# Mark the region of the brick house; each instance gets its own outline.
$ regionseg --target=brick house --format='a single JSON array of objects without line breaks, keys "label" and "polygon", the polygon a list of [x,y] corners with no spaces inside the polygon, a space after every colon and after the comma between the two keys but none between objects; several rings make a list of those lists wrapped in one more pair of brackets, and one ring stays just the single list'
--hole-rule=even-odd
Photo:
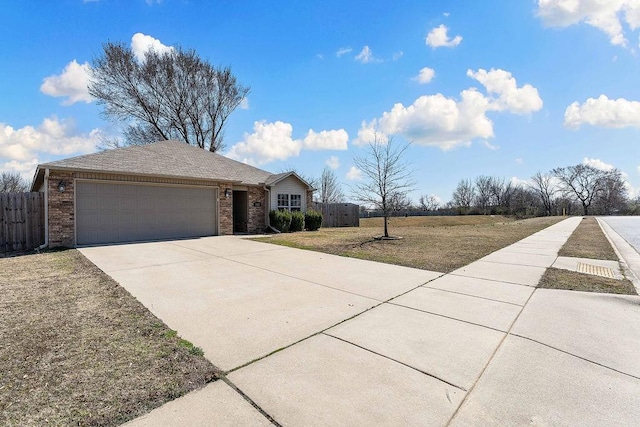
[{"label": "brick house", "polygon": [[41,164],[37,167],[31,190],[45,193],[46,238],[49,247],[84,245],[162,239],[264,232],[268,225],[270,209],[280,209],[305,211],[312,206],[313,188],[294,172],[275,174],[178,141],[163,141],[153,144],[127,147]]}]

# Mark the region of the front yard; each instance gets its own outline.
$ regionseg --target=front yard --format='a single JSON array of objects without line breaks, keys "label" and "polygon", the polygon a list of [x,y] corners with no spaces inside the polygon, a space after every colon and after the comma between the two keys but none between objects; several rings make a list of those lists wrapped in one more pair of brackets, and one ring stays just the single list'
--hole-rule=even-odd
[{"label": "front yard", "polygon": [[446,217],[424,216],[422,217],[394,217],[389,220],[390,234],[403,238],[399,240],[375,240],[374,237],[380,235],[382,230],[382,218],[371,218],[361,219],[360,228],[326,228],[319,231],[276,235],[261,239],[261,241],[334,254],[447,273],[472,262],[498,249],[505,247],[564,219],[560,217],[549,217],[520,220],[499,216],[454,216]]},{"label": "front yard", "polygon": [[75,250],[68,250],[0,259],[0,425],[16,426],[33,425],[118,425],[216,379],[216,368],[200,355],[200,351],[181,339],[122,288]]}]

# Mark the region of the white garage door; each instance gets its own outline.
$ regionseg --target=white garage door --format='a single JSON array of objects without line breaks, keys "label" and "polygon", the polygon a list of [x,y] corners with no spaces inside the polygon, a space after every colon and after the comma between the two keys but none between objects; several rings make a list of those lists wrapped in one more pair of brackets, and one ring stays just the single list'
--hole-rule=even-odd
[{"label": "white garage door", "polygon": [[208,187],[178,187],[154,185],[120,184],[98,182],[78,181],[76,185],[76,232],[78,245],[175,238],[203,236],[217,234],[217,189]]}]

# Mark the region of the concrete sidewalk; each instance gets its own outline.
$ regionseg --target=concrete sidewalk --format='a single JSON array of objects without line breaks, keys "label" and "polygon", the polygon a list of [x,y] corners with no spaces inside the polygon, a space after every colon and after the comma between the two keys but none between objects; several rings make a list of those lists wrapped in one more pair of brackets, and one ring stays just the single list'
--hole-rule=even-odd
[{"label": "concrete sidewalk", "polygon": [[[551,290],[534,288],[546,269],[554,263],[559,249],[581,221],[581,217],[570,218],[446,275],[402,269],[388,270],[370,262],[351,264],[323,254],[325,265],[315,285],[354,299],[358,312],[335,308],[319,322],[304,320],[307,336],[226,373],[226,378],[172,402],[132,422],[129,426],[196,425],[266,425],[270,419],[281,425],[546,425],[639,425],[640,414],[640,297]],[[258,268],[279,271],[284,267],[270,264],[255,242],[246,242],[227,250],[225,257]],[[291,273],[287,292],[310,292],[314,284],[296,285],[305,269],[319,267],[304,265],[310,255],[288,248],[287,256],[297,260],[285,270]],[[245,312],[256,308],[237,306],[244,316],[271,316],[269,310]],[[277,310],[277,301],[272,299],[270,310]],[[241,360],[222,354],[224,361]],[[204,354],[215,362],[216,352]],[[234,276],[223,282],[230,288]],[[241,247],[237,256],[228,254]],[[238,347],[239,354],[251,354]],[[313,298],[328,298],[319,294]]]}]

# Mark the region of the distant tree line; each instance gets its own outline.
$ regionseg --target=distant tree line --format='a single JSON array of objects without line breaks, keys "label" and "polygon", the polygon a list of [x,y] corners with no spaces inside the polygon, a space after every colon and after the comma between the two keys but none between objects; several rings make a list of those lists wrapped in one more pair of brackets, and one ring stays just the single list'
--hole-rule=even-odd
[{"label": "distant tree line", "polygon": [[[421,195],[417,203],[412,202],[405,194],[396,195],[391,203],[394,216],[437,215],[507,215],[521,217],[564,215],[640,215],[640,197],[631,199],[622,173],[618,169],[604,170],[583,164],[556,168],[546,173],[539,172],[532,176],[528,183],[517,183],[502,177],[481,175],[473,179],[463,179],[457,185],[449,202],[441,204],[434,195]],[[361,216],[381,216],[380,212],[361,207]]]},{"label": "distant tree line", "polygon": [[480,176],[473,180],[460,180],[447,207],[460,214],[495,214],[520,216],[571,215],[627,215],[640,214],[640,199],[630,200],[622,173],[618,169],[604,170],[583,164],[556,168],[547,173],[537,172],[527,184],[517,183],[493,176]]}]

